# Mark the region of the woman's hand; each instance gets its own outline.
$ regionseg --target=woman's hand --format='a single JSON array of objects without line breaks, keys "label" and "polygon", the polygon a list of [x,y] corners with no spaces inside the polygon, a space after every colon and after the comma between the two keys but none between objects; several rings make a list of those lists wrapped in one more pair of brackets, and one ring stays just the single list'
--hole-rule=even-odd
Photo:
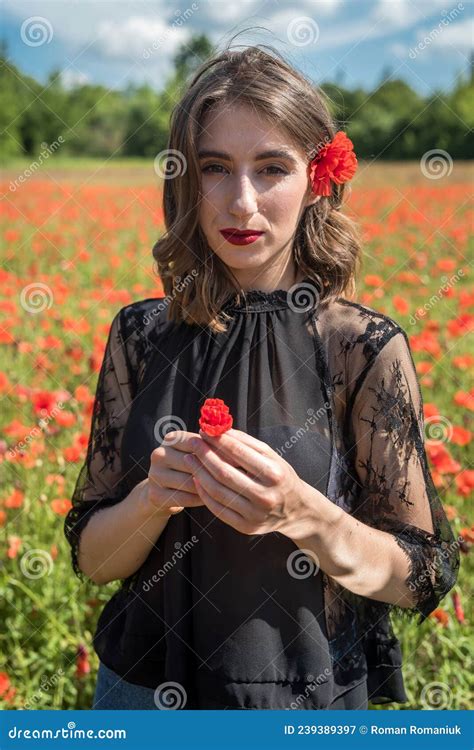
[{"label": "woman's hand", "polygon": [[213,514],[240,532],[249,535],[279,531],[286,534],[307,515],[305,501],[308,485],[300,479],[290,464],[283,459],[265,443],[239,430],[231,429],[219,436],[212,437],[201,431],[199,436],[189,441],[189,448],[195,455],[182,460],[192,471],[200,498]]},{"label": "woman's hand", "polygon": [[161,511],[165,515],[173,515],[179,513],[186,507],[195,507],[205,505],[197,493],[191,475],[191,470],[183,460],[193,448],[189,446],[192,439],[199,439],[199,434],[183,431],[167,433],[162,444],[151,453],[150,466],[148,478],[144,486],[145,502],[150,503]]}]

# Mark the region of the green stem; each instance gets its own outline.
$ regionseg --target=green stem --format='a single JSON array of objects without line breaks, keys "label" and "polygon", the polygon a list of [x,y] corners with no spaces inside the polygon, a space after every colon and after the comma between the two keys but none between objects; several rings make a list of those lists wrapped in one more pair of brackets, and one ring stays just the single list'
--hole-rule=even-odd
[{"label": "green stem", "polygon": [[70,631],[52,614],[44,606],[44,601],[38,596],[27,586],[22,582],[11,577],[8,582],[17,586],[44,612],[48,618],[69,640],[71,637]]}]

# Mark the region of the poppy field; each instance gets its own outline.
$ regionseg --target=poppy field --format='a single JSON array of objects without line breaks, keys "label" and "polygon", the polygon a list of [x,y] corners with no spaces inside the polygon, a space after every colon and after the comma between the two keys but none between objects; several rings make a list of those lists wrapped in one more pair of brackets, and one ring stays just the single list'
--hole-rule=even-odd
[{"label": "poppy field", "polygon": [[[103,586],[81,581],[73,574],[63,526],[74,484],[86,455],[96,382],[110,324],[118,309],[138,299],[164,295],[154,268],[151,247],[163,229],[161,186],[150,163],[140,160],[105,164],[92,160],[77,164],[72,160],[48,164],[37,173],[25,177],[28,165],[19,161],[3,172],[2,185],[3,204],[1,220],[2,249],[0,315],[0,609],[0,707],[19,709],[90,709],[98,663],[91,641],[100,611],[120,584],[113,582]],[[364,257],[356,300],[394,318],[408,334],[424,399],[425,443],[432,474],[461,550],[461,567],[457,584],[422,626],[403,618],[392,622],[401,642],[408,703],[388,705],[388,709],[468,708],[472,702],[472,599],[474,520],[471,508],[474,485],[472,458],[474,291],[472,281],[472,170],[467,162],[453,164],[446,174],[429,174],[416,163],[363,163],[353,183],[347,211],[361,223],[364,242]]]}]

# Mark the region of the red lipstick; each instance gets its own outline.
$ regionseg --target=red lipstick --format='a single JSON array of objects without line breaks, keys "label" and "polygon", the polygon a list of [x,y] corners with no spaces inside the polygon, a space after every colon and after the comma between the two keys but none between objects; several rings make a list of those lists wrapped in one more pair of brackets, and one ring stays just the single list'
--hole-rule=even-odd
[{"label": "red lipstick", "polygon": [[258,239],[265,232],[249,229],[251,230],[240,230],[236,228],[225,228],[220,231],[225,240],[234,245],[247,245],[252,243]]}]

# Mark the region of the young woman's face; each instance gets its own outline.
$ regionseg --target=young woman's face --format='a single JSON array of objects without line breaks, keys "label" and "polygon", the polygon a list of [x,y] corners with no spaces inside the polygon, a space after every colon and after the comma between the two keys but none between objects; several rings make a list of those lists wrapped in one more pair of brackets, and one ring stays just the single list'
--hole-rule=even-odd
[{"label": "young woman's face", "polygon": [[[311,191],[305,156],[277,126],[246,106],[236,104],[228,107],[221,106],[207,113],[198,146],[201,175],[201,201],[199,215],[200,225],[210,247],[225,264],[232,269],[239,281],[251,283],[268,275],[268,269],[280,271],[282,276],[289,267],[294,236],[304,209],[319,199]],[[220,231],[229,228],[243,230],[255,230],[262,233],[256,240],[247,244],[234,245]],[[271,151],[283,152],[278,155],[261,155]]]}]

